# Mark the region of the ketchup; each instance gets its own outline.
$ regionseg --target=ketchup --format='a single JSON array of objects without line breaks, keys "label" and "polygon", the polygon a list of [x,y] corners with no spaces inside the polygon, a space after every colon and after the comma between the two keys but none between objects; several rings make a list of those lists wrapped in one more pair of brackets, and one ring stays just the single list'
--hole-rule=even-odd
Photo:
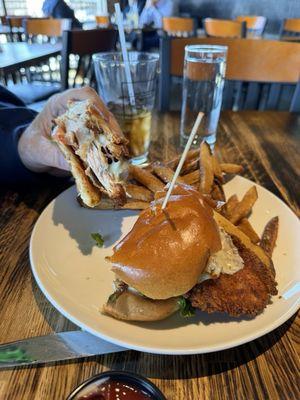
[{"label": "ketchup", "polygon": [[74,398],[77,400],[154,400],[154,398],[138,387],[131,383],[127,383],[126,381],[119,381],[109,378],[103,380],[103,382],[95,383],[91,389],[86,388],[80,395],[80,393]]}]

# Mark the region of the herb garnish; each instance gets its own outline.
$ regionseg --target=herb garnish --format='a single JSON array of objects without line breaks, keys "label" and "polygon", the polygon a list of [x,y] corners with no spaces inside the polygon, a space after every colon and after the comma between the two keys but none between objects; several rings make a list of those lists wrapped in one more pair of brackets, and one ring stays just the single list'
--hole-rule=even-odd
[{"label": "herb garnish", "polygon": [[122,292],[121,291],[117,291],[113,293],[109,296],[107,303],[115,303],[117,299]]},{"label": "herb garnish", "polygon": [[102,234],[96,233],[91,233],[91,236],[94,241],[95,241],[97,246],[99,247],[103,247],[104,244],[104,240],[102,236],[100,235]]},{"label": "herb garnish", "polygon": [[183,297],[180,297],[178,300],[179,309],[181,316],[186,318],[193,317],[195,314],[195,309],[191,304],[191,302]]}]

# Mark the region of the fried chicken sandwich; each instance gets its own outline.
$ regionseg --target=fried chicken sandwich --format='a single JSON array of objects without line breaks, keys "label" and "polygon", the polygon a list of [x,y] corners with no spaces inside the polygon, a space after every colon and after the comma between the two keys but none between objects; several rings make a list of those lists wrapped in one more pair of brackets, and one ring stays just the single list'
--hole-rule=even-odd
[{"label": "fried chicken sandwich", "polygon": [[53,133],[53,138],[57,143],[64,155],[70,166],[71,171],[74,177],[81,200],[84,204],[90,207],[94,207],[100,203],[102,194],[106,194],[110,198],[118,205],[123,205],[126,201],[126,196],[124,188],[122,184],[123,179],[126,174],[127,166],[126,158],[128,157],[127,140],[123,135],[116,122],[112,123],[90,100],[84,100],[82,101],[70,101],[66,112],[62,115],[55,119],[56,126]]},{"label": "fried chicken sandwich", "polygon": [[161,192],[148,208],[141,213],[131,231],[114,247],[113,255],[108,258],[116,275],[115,290],[103,307],[103,312],[118,319],[133,321],[151,321],[164,319],[179,310],[183,316],[191,315],[195,308],[208,312],[221,311],[233,316],[249,315],[254,316],[262,311],[269,302],[271,295],[277,293],[271,259],[257,246],[252,244],[248,237],[212,208],[206,198],[190,186],[183,184],[178,184],[173,191],[166,208],[162,211],[162,202],[165,192]]}]

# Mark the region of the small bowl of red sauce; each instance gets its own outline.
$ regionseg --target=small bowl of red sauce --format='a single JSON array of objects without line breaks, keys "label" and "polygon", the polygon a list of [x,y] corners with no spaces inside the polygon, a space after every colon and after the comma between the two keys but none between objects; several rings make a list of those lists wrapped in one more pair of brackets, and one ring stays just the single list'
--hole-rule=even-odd
[{"label": "small bowl of red sauce", "polygon": [[139,375],[122,371],[109,371],[96,375],[85,381],[72,392],[66,400],[166,400],[165,396],[162,393],[151,381]]}]

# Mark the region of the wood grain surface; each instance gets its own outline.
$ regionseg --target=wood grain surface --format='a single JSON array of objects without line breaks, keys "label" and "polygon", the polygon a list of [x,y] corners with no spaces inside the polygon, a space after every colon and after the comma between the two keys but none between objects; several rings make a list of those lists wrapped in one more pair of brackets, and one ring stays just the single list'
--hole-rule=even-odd
[{"label": "wood grain surface", "polygon": [[[109,369],[118,369],[137,372],[149,378],[163,391],[168,400],[233,399],[299,399],[299,334],[300,328],[299,317],[294,316],[278,329],[248,344],[229,350],[204,355],[182,356],[163,356],[131,351],[32,368],[31,367],[0,371],[0,400],[63,400],[73,388],[90,376]],[[28,253],[30,234],[37,219],[47,203],[71,183],[58,180],[54,185],[14,192],[2,190],[0,198],[0,266],[1,270],[0,293],[0,339],[2,343],[28,337],[77,328],[52,307],[38,288],[31,274]],[[286,202],[295,213],[299,215],[300,137],[300,117],[289,113],[271,112],[228,112],[223,113],[219,126],[217,150],[224,161],[242,163],[245,169],[244,176],[262,185]],[[179,152],[179,114],[170,113],[154,117],[151,157],[166,160]]]}]

